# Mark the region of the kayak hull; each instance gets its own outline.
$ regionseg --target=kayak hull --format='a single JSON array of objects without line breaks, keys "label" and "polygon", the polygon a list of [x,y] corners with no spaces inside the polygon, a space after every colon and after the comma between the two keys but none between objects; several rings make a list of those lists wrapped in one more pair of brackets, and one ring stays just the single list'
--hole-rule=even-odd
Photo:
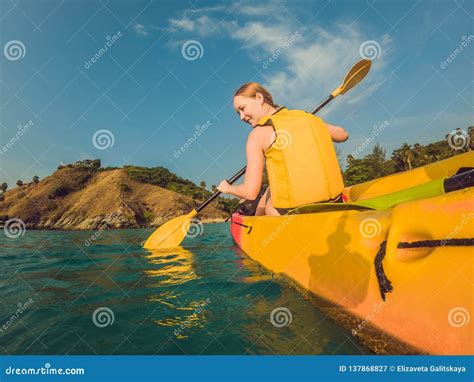
[{"label": "kayak hull", "polygon": [[[469,318],[474,312],[474,293],[473,288],[474,250],[464,239],[474,238],[474,188],[470,187],[443,195],[405,202],[386,210],[343,210],[270,217],[232,215],[231,231],[234,240],[247,255],[273,272],[283,274],[319,298],[336,305],[363,323],[351,328],[354,335],[361,335],[369,327],[376,328],[421,353],[436,354],[474,354],[473,324]],[[467,167],[474,162],[472,152],[431,165],[347,189],[349,195],[357,195],[357,200],[399,190],[400,185],[417,185],[437,178],[454,175],[460,167]]]}]

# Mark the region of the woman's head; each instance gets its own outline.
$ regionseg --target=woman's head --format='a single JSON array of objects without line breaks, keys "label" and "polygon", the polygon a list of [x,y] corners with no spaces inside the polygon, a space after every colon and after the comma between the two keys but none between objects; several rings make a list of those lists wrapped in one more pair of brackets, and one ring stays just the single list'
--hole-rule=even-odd
[{"label": "woman's head", "polygon": [[258,83],[254,82],[250,82],[241,86],[234,94],[233,101],[235,109],[241,120],[255,127],[259,119],[274,112],[277,107],[278,106],[274,104],[272,96],[267,89]]}]

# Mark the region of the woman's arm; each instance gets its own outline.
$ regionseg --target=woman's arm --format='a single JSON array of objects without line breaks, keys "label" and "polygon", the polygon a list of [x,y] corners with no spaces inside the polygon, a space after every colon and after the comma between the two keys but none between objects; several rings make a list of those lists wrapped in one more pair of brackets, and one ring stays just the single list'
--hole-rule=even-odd
[{"label": "woman's arm", "polygon": [[328,129],[332,139],[335,142],[343,142],[347,140],[349,136],[348,132],[343,128],[338,126],[333,125],[326,123],[326,125]]},{"label": "woman's arm", "polygon": [[231,185],[225,180],[221,181],[217,189],[223,193],[230,194],[243,199],[252,200],[256,199],[259,193],[261,188],[264,165],[264,158],[262,146],[262,132],[257,128],[252,131],[249,135],[246,148],[247,163],[247,167],[243,184],[237,185]]}]

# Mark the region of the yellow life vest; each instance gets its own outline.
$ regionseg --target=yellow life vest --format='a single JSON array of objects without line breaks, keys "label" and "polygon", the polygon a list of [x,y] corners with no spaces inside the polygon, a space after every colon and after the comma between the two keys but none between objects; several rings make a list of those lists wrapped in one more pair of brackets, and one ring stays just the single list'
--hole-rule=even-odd
[{"label": "yellow life vest", "polygon": [[276,208],[295,208],[302,205],[326,201],[337,197],[342,193],[344,186],[340,168],[330,134],[323,120],[309,113],[299,110],[290,110],[282,108],[276,112],[259,120],[257,125],[269,125],[273,127],[275,135],[272,145],[265,152],[267,170],[270,187],[272,205]]}]

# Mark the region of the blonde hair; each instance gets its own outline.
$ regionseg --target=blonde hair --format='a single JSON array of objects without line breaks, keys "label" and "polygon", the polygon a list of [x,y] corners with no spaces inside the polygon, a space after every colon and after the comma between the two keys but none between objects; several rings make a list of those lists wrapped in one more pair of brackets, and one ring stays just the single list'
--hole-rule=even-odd
[{"label": "blonde hair", "polygon": [[250,97],[255,97],[256,93],[261,93],[266,103],[273,107],[278,107],[274,102],[271,93],[265,88],[260,84],[256,82],[249,82],[244,84],[235,92],[233,97],[239,96]]}]

